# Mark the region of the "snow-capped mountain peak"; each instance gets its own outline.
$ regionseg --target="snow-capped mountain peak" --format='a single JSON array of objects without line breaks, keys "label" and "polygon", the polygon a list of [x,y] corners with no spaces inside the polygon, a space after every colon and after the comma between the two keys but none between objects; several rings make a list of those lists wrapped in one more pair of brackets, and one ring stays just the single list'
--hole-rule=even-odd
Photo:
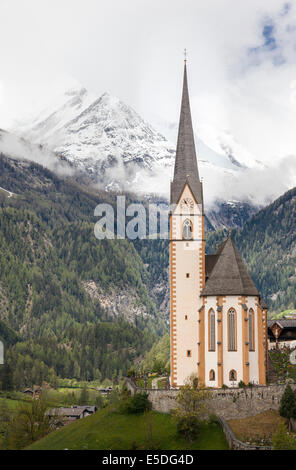
[{"label": "snow-capped mountain peak", "polygon": [[68,90],[62,97],[59,103],[43,111],[30,123],[25,123],[17,127],[16,132],[35,143],[40,143],[64,158],[79,170],[87,172],[106,187],[111,187],[119,183],[119,179],[129,182],[138,181],[137,174],[141,171],[146,170],[154,174],[156,167],[163,167],[172,166],[175,150],[174,146],[170,143],[148,123],[144,121],[136,111],[116,97],[107,92],[97,98],[89,94],[85,88],[81,88]]},{"label": "snow-capped mountain peak", "polygon": [[[44,110],[35,117],[16,125],[13,130],[18,135],[33,143],[38,144],[70,163],[72,168],[89,174],[94,182],[109,190],[130,190],[134,192],[163,194],[168,197],[170,180],[173,174],[176,143],[172,144],[166,138],[147,122],[131,107],[107,91],[97,98],[81,85],[68,90],[56,99]],[[277,180],[277,186],[274,185],[274,169],[267,171],[266,167],[240,144],[232,134],[225,130],[219,130],[201,123],[196,134],[196,144],[200,173],[204,180],[205,200],[214,203],[217,198],[224,200],[232,199],[247,200],[258,199],[258,180],[264,178],[265,184],[259,186],[262,203],[268,197],[276,197],[291,183]],[[174,133],[177,129],[177,125],[173,124]],[[165,126],[162,127],[166,135]],[[170,130],[172,125],[168,123]]]}]

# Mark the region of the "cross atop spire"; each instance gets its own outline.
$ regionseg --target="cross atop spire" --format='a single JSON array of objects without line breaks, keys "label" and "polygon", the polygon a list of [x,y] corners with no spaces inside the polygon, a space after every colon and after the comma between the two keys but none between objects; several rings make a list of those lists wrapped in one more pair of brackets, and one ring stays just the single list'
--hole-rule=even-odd
[{"label": "cross atop spire", "polygon": [[197,163],[190,107],[187,79],[186,54],[185,54],[183,88],[181,109],[179,125],[178,139],[174,172],[174,178],[171,184],[171,203],[177,204],[186,183],[188,183],[195,198],[199,204],[203,203],[202,185],[200,181]]},{"label": "cross atop spire", "polygon": [[184,52],[184,61],[186,64],[187,60],[187,50],[185,47]]}]

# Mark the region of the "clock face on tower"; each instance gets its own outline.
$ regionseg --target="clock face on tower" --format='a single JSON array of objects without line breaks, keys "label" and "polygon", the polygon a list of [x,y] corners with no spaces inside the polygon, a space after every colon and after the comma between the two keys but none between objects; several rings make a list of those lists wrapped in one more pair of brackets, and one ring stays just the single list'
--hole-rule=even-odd
[{"label": "clock face on tower", "polygon": [[184,198],[181,202],[181,208],[184,209],[184,208],[189,209],[193,209],[194,205],[194,203],[192,199],[190,198]]}]

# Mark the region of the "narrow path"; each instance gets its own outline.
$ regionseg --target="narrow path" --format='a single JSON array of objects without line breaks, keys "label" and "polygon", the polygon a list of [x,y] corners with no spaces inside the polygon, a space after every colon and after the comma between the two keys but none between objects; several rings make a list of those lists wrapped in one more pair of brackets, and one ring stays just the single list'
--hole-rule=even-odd
[{"label": "narrow path", "polygon": [[272,384],[272,383],[276,383],[278,379],[278,375],[270,357],[269,353],[268,352],[267,363],[267,368],[268,382]]},{"label": "narrow path", "polygon": [[0,190],[4,191],[4,192],[8,193],[8,198],[10,198],[15,194],[11,192],[1,187],[0,186]]},{"label": "narrow path", "polygon": [[157,382],[162,379],[163,379],[167,378],[165,376],[163,377],[158,377],[153,379],[151,383],[152,385],[152,389],[158,389],[158,387]]}]

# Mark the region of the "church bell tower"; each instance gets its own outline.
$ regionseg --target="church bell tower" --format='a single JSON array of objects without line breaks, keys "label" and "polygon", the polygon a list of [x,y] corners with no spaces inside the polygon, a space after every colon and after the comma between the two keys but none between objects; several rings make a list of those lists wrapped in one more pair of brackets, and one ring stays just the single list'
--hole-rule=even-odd
[{"label": "church bell tower", "polygon": [[199,338],[204,330],[199,324],[198,313],[204,301],[200,296],[205,284],[205,247],[203,193],[202,184],[199,177],[189,99],[187,76],[186,58],[185,57],[182,99],[176,155],[173,181],[171,182],[170,195],[171,210],[170,218],[170,327],[171,387],[178,387],[184,384],[187,378],[193,373],[202,377],[204,373],[200,369],[204,363],[204,358],[201,358],[202,353],[199,349],[199,345],[204,343],[204,338]]}]

